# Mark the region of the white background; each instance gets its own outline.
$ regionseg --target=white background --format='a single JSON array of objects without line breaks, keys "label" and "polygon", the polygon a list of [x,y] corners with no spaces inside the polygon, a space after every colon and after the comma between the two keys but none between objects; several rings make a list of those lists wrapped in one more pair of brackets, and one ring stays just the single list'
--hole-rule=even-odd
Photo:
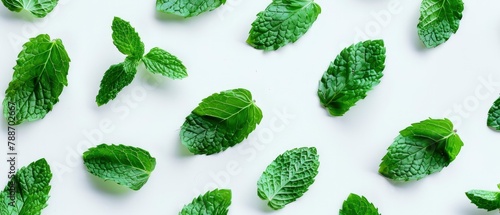
[{"label": "white background", "polygon": [[[420,1],[386,0],[317,0],[323,11],[308,33],[297,42],[274,52],[264,53],[245,44],[250,26],[258,12],[264,10],[270,1],[228,0],[227,4],[212,12],[188,19],[175,18],[155,12],[155,1],[109,0],[64,0],[46,19],[35,19],[26,14],[15,14],[0,6],[0,90],[4,91],[7,87],[23,43],[41,33],[47,33],[53,38],[61,38],[72,60],[68,77],[69,82],[53,111],[42,120],[18,126],[19,167],[41,158],[47,158],[54,174],[48,207],[42,212],[49,215],[176,214],[195,197],[214,186],[233,189],[233,196],[230,214],[337,214],[343,201],[351,192],[366,196],[385,215],[478,215],[499,213],[477,210],[463,193],[471,189],[495,190],[500,180],[499,158],[500,134],[488,129],[485,124],[488,110],[500,91],[498,64],[500,57],[500,2],[492,0],[467,1],[459,31],[445,44],[430,50],[423,49],[417,35]],[[201,100],[213,93],[240,87],[249,89],[264,114],[263,121],[246,141],[222,153],[211,156],[192,156],[180,143],[178,135],[184,119]],[[452,118],[465,145],[456,160],[441,172],[415,182],[393,183],[378,174],[378,164],[400,129],[429,117],[438,118]],[[372,39],[384,38],[387,49],[386,69],[381,83],[343,117],[330,117],[320,105],[316,93],[319,80],[329,64],[344,47],[364,39],[361,33]],[[142,67],[132,84],[122,91],[114,101],[98,109],[95,100],[101,78],[110,65],[121,62],[125,57],[113,46],[110,27],[114,15],[130,21],[139,33],[148,50],[158,46],[179,57],[188,68],[189,78],[174,82],[163,77],[149,75]],[[256,182],[268,164],[278,155],[289,149],[304,146],[317,146],[321,164],[316,181],[302,198],[279,211],[272,212],[256,195]],[[148,183],[137,193],[94,178],[83,167],[81,155],[92,143],[119,143],[145,148],[157,159],[157,165]],[[6,156],[6,122],[2,119],[0,152]],[[7,184],[7,162],[0,162],[0,186]],[[99,123],[108,123],[112,129],[100,129]],[[496,81],[487,85],[488,78]],[[294,117],[283,117],[283,112]],[[382,14],[390,15],[377,20]]]}]

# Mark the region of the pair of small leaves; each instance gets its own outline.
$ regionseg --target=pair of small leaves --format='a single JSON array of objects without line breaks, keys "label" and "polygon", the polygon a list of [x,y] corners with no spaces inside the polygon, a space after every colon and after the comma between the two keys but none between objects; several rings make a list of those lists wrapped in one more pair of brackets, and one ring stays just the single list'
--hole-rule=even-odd
[{"label": "pair of small leaves", "polygon": [[229,206],[231,205],[231,201],[232,195],[231,190],[225,189],[217,190],[210,191],[196,198],[189,204],[184,206],[179,215],[203,215],[207,214],[214,215],[227,215],[229,210]]},{"label": "pair of small leaves", "polygon": [[90,173],[105,180],[110,180],[134,190],[139,190],[148,180],[156,165],[156,159],[150,155],[150,153],[145,150],[139,148],[121,145],[110,145],[102,144],[92,148],[91,148],[83,154],[84,163]]},{"label": "pair of small leaves", "polygon": [[113,42],[120,52],[127,56],[124,62],[111,66],[106,72],[101,82],[100,89],[96,98],[96,103],[100,106],[105,104],[114,99],[121,90],[132,82],[137,72],[137,66],[142,62],[143,62],[147,70],[153,73],[162,75],[174,79],[181,79],[187,77],[187,73],[186,68],[179,59],[166,51],[156,47],[150,50],[150,52],[145,55],[144,45],[135,29],[131,26],[129,22],[115,16],[112,26],[113,33],[112,34]]},{"label": "pair of small leaves", "polygon": [[421,40],[427,48],[432,48],[440,45],[444,43],[458,30],[464,7],[462,0],[423,0],[421,5],[419,22],[417,26],[418,30],[418,34]]},{"label": "pair of small leaves", "polygon": [[205,12],[209,12],[219,7],[224,4],[225,4],[226,0],[213,0],[209,1],[203,0],[156,0],[156,7],[157,11],[163,12],[169,14],[177,15],[186,18],[196,16]]},{"label": "pair of small leaves", "polygon": [[342,206],[342,208],[339,212],[339,215],[380,215],[377,208],[371,203],[363,196],[356,195],[351,193],[348,197],[344,202]]},{"label": "pair of small leaves", "polygon": [[453,125],[451,121],[447,119],[429,119],[413,124],[400,132],[400,134],[389,148],[387,154],[383,157],[379,172],[386,177],[395,180],[400,181],[417,180],[421,179],[427,175],[440,171],[454,160],[460,152],[463,142],[453,129]]},{"label": "pair of small leaves", "polygon": [[[273,2],[263,11],[258,14],[256,19],[252,24],[247,43],[255,48],[268,51],[272,50],[276,50],[284,46],[289,43],[294,43],[305,34],[316,20],[321,11],[320,6],[311,0],[273,0]],[[156,10],[166,13],[181,16],[186,18],[196,16],[202,13],[214,10],[227,2],[224,0],[214,0],[210,1],[200,0],[157,0],[156,5]]]},{"label": "pair of small leaves", "polygon": [[51,40],[48,35],[43,34],[31,39],[23,45],[23,49],[18,56],[17,64],[14,68],[14,72],[12,80],[9,84],[3,104],[3,113],[6,118],[14,117],[12,121],[16,125],[29,121],[42,120],[59,100],[58,98],[62,92],[64,87],[68,85],[67,77],[69,68],[70,59],[61,40],[59,39]]},{"label": "pair of small leaves", "polygon": [[214,94],[204,99],[199,105],[186,119],[181,129],[180,138],[183,145],[187,147],[189,151],[195,154],[204,154],[208,155],[218,153],[243,141],[256,127],[260,123],[263,116],[260,108],[256,106],[249,91],[245,89],[234,89]]},{"label": "pair of small leaves", "polygon": [[265,170],[257,183],[258,191],[258,196],[263,200],[268,201],[268,206],[275,210],[281,209],[286,206],[286,205],[295,201],[303,195],[314,182],[315,178],[318,173],[319,164],[319,156],[315,147],[309,147],[311,148],[304,147],[290,150],[278,156]]},{"label": "pair of small leaves", "polygon": [[[466,192],[466,196],[470,199],[472,203],[476,205],[478,208],[483,209],[490,211],[500,209],[500,192],[498,191],[475,190],[469,190],[471,191]],[[500,188],[500,183],[498,186],[499,190]]]},{"label": "pair of small leaves", "polygon": [[312,0],[275,0],[262,12],[258,13],[257,18],[253,23],[247,41],[248,44],[255,48],[267,51],[276,50],[290,43],[294,43],[306,33],[316,20],[321,12],[321,7]]},{"label": "pair of small leaves", "polygon": [[[40,159],[18,170],[16,174],[11,179],[8,184],[0,194],[0,214],[5,215],[40,215],[42,210],[46,207],[49,197],[49,193],[51,189],[50,182],[52,178],[52,174],[49,166],[45,159]],[[11,201],[13,197],[14,201]]]},{"label": "pair of small leaves", "polygon": [[342,51],[330,65],[328,69],[323,75],[319,84],[318,93],[319,98],[322,105],[327,108],[329,113],[334,116],[342,116],[353,106],[360,100],[365,98],[367,94],[372,88],[380,83],[380,80],[383,76],[383,71],[385,68],[386,51],[383,40],[369,40],[349,46]]},{"label": "pair of small leaves", "polygon": [[58,0],[2,0],[2,2],[5,6],[7,8],[11,11],[15,12],[19,12],[23,10],[27,10],[28,11],[34,15],[39,18],[43,18],[44,17],[53,10],[58,3]]}]

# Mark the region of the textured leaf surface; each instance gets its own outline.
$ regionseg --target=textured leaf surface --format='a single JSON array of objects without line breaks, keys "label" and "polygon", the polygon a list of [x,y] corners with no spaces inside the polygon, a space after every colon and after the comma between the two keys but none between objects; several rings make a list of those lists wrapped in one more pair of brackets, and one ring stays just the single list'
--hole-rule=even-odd
[{"label": "textured leaf surface", "polygon": [[118,17],[115,17],[112,24],[112,28],[113,32],[112,34],[113,42],[119,51],[124,54],[135,60],[140,60],[144,54],[144,45],[135,29],[130,25],[130,23]]},{"label": "textured leaf surface", "polygon": [[490,109],[489,109],[487,121],[487,125],[491,128],[498,131],[499,129],[500,131],[500,98],[498,98],[494,103]]},{"label": "textured leaf surface", "polygon": [[417,180],[433,173],[441,171],[445,167],[449,165],[456,157],[459,153],[463,143],[453,129],[452,123],[447,119],[428,119],[412,125],[400,132],[400,134],[389,148],[387,154],[383,157],[379,172],[386,177],[391,179],[400,181]]},{"label": "textured leaf surface", "polygon": [[500,192],[487,191],[483,190],[473,190],[466,192],[466,196],[470,199],[472,203],[476,205],[478,208],[483,209],[490,211],[498,209],[500,209]]},{"label": "textured leaf surface", "polygon": [[83,154],[84,163],[90,173],[105,180],[110,180],[134,190],[139,190],[148,180],[152,171],[155,169],[156,161],[147,151],[139,148],[121,145],[110,145],[102,144],[96,147],[91,148]]},{"label": "textured leaf surface", "polygon": [[306,33],[315,21],[321,12],[320,6],[311,0],[274,0],[266,9],[258,14],[256,19],[252,24],[247,43],[255,48],[268,51],[272,50],[276,50],[286,45],[286,44],[295,42]]},{"label": "textured leaf surface", "polygon": [[96,101],[99,106],[105,104],[114,99],[117,95],[122,89],[130,84],[133,80],[137,71],[136,67],[137,67],[138,63],[137,61],[127,58],[124,62],[119,64],[113,65],[106,71],[104,75],[100,85],[100,89],[96,97]]},{"label": "textured leaf surface", "polygon": [[145,55],[142,59],[146,67],[150,72],[163,75],[172,79],[180,79],[184,78],[188,76],[186,68],[183,64],[178,58],[163,50],[159,48],[153,48],[149,53]]},{"label": "textured leaf surface", "polygon": [[350,194],[347,199],[343,202],[342,208],[339,212],[339,215],[380,215],[377,208],[371,203],[363,196],[359,196],[355,194]]},{"label": "textured leaf surface", "polygon": [[16,108],[15,115],[15,124],[20,124],[27,121],[33,121],[43,119],[47,113],[51,111],[53,107],[59,100],[58,98],[62,92],[64,87],[68,85],[67,77],[70,59],[63,45],[61,40],[58,39],[51,41],[49,35],[39,35],[23,45],[23,49],[18,56],[17,64],[14,68],[14,72],[12,80],[9,84],[3,104],[5,117],[9,116],[8,109],[9,103],[14,103]]},{"label": "textured leaf surface", "polygon": [[253,131],[260,122],[263,116],[261,110],[255,104],[249,91],[245,89],[234,89],[214,94],[204,99],[194,111],[187,117],[185,122],[182,126],[180,134],[181,141],[193,154],[206,154],[208,155],[220,152],[241,142]]},{"label": "textured leaf surface", "polygon": [[278,156],[266,169],[260,178],[257,184],[258,188],[258,196],[263,200],[267,200],[270,207],[276,210],[283,208],[288,204],[295,201],[303,195],[314,182],[314,179],[318,173],[319,164],[319,156],[315,147],[308,148],[304,147],[290,150]]},{"label": "textured leaf surface", "polygon": [[[26,167],[19,169],[17,173],[8,183],[4,190],[0,194],[0,214],[5,215],[40,215],[42,210],[47,206],[47,202],[49,198],[49,192],[51,188],[50,183],[52,178],[52,174],[49,166],[45,159],[41,159],[30,164]],[[13,193],[15,197],[14,206],[9,204],[12,202],[10,198],[11,191],[11,187],[15,188]]]},{"label": "textured leaf surface", "polygon": [[353,106],[360,100],[365,98],[368,92],[375,86],[379,84],[383,75],[383,71],[385,67],[386,51],[383,40],[370,40],[352,45],[342,51],[330,65],[328,69],[324,74],[319,84],[318,93],[321,104],[328,109],[329,113],[334,116],[342,116]]},{"label": "textured leaf surface", "polygon": [[202,13],[211,11],[217,8],[223,4],[225,4],[226,0],[157,0],[156,5],[157,10],[166,13],[181,16],[186,18],[196,16]]},{"label": "textured leaf surface", "polygon": [[185,206],[179,214],[180,215],[227,215],[229,210],[229,206],[231,205],[231,190],[223,189],[222,190],[216,189],[217,190],[210,191],[196,198],[189,204]]},{"label": "textured leaf surface", "polygon": [[58,3],[58,0],[2,0],[3,4],[11,11],[15,12],[19,12],[24,9],[30,12],[34,15],[39,18],[43,18],[44,17],[53,10]]},{"label": "textured leaf surface", "polygon": [[420,39],[424,43],[427,48],[432,48],[444,43],[450,38],[452,34],[456,33],[459,27],[460,21],[462,18],[462,14],[464,7],[462,0],[423,0],[421,5],[419,22],[417,26]]}]

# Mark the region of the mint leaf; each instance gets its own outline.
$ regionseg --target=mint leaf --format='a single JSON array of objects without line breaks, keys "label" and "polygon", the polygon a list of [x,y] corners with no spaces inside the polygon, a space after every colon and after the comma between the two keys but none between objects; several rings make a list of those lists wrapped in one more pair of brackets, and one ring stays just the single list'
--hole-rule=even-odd
[{"label": "mint leaf", "polygon": [[472,190],[467,192],[466,191],[466,196],[470,199],[472,203],[476,205],[478,208],[487,210],[488,211],[497,210],[495,209],[500,209],[500,192],[489,191],[481,190]]},{"label": "mint leaf", "polygon": [[142,59],[146,67],[150,72],[163,75],[172,79],[180,79],[184,78],[188,76],[186,68],[178,58],[163,50],[159,48],[153,48],[149,53],[145,55]]},{"label": "mint leaf", "polygon": [[314,183],[314,179],[318,173],[319,164],[319,156],[315,147],[310,147],[310,148],[304,147],[290,150],[278,156],[265,170],[257,183],[258,189],[258,196],[263,200],[267,200],[269,207],[276,210],[280,209],[299,198],[308,190],[308,187]]},{"label": "mint leaf", "polygon": [[112,25],[112,29],[113,31],[112,36],[114,44],[120,52],[134,59],[139,59],[143,57],[144,51],[144,45],[135,29],[130,25],[130,23],[118,17],[114,17]]},{"label": "mint leaf", "polygon": [[490,109],[489,109],[487,121],[487,126],[488,126],[493,129],[498,131],[499,129],[500,131],[500,98],[498,98],[494,103]]},{"label": "mint leaf", "polygon": [[156,5],[156,10],[162,12],[177,15],[186,18],[196,16],[202,13],[211,11],[217,8],[223,4],[225,4],[226,0],[212,0],[208,1],[204,0],[157,0]]},{"label": "mint leaf", "polygon": [[318,94],[321,104],[328,109],[329,113],[334,116],[342,116],[353,106],[360,100],[367,96],[367,92],[380,83],[383,73],[385,67],[386,51],[383,40],[369,40],[349,46],[342,51],[330,65],[327,71],[323,75],[318,88]]},{"label": "mint leaf", "polygon": [[198,154],[204,154],[208,155],[221,152],[243,141],[256,127],[260,122],[263,116],[261,110],[255,104],[249,91],[245,89],[235,89],[213,94],[203,100],[199,105],[187,118],[181,129],[180,136],[182,144],[188,148],[191,153]]},{"label": "mint leaf", "polygon": [[344,202],[342,206],[342,208],[339,212],[339,215],[380,215],[377,208],[371,203],[363,196],[359,196],[351,193],[348,197]]},{"label": "mint leaf", "polygon": [[111,100],[113,100],[122,89],[130,84],[133,80],[137,71],[136,67],[138,66],[138,62],[134,60],[127,58],[124,62],[119,64],[113,65],[107,70],[102,80],[100,85],[100,89],[96,97],[96,101],[99,107],[100,106],[107,103]]},{"label": "mint leaf", "polygon": [[90,173],[105,180],[110,180],[134,190],[139,190],[148,180],[152,171],[155,169],[156,161],[147,151],[139,148],[121,145],[110,145],[102,144],[95,147],[91,148],[83,154],[84,163]]},{"label": "mint leaf", "polygon": [[58,3],[58,0],[2,0],[2,2],[5,6],[7,8],[11,11],[15,12],[19,12],[24,9],[28,11],[34,15],[39,18],[43,18],[44,17],[52,11]]},{"label": "mint leaf", "polygon": [[379,172],[386,177],[398,181],[418,180],[433,173],[441,171],[445,167],[449,165],[456,157],[459,153],[463,143],[458,135],[454,132],[452,122],[447,119],[428,119],[412,125],[400,132],[400,134],[389,148],[387,154],[383,157]]},{"label": "mint leaf", "polygon": [[196,198],[189,204],[184,206],[182,210],[179,215],[219,215],[228,215],[229,206],[231,205],[231,190],[225,189],[220,190],[216,189],[217,190],[210,191]]},{"label": "mint leaf", "polygon": [[295,42],[306,33],[316,20],[321,12],[320,6],[311,0],[273,0],[273,2],[263,11],[258,14],[256,19],[252,24],[247,43],[255,48],[267,51],[276,50],[290,43],[294,43]]},{"label": "mint leaf", "polygon": [[96,103],[100,106],[107,103],[115,98],[122,89],[130,84],[133,80],[137,71],[137,67],[143,61],[148,70],[153,73],[157,73],[172,79],[179,79],[187,77],[186,68],[178,58],[159,48],[153,48],[149,53],[144,56],[144,46],[138,34],[130,24],[130,23],[118,17],[114,17],[112,28],[113,32],[112,34],[113,42],[120,52],[121,52],[127,56],[124,62],[113,65],[106,71],[100,85],[100,89],[96,98]]},{"label": "mint leaf", "polygon": [[423,0],[421,5],[419,22],[417,26],[419,36],[421,40],[427,48],[431,48],[436,47],[446,42],[450,38],[452,34],[456,33],[459,27],[460,21],[462,18],[462,14],[464,7],[462,0]]},{"label": "mint leaf", "polygon": [[[4,190],[0,194],[0,214],[5,215],[40,215],[42,210],[47,206],[47,202],[49,198],[49,192],[51,188],[50,184],[49,184],[52,178],[52,174],[49,166],[45,159],[41,159],[30,164],[26,167],[19,169],[16,174],[8,183]],[[10,198],[13,197],[14,201]]]},{"label": "mint leaf", "polygon": [[23,45],[23,49],[18,56],[17,64],[14,68],[14,72],[12,80],[9,84],[3,104],[5,117],[9,117],[9,103],[13,103],[16,107],[14,123],[17,125],[27,121],[33,121],[43,119],[47,114],[59,100],[58,98],[62,92],[64,87],[68,85],[67,77],[70,59],[60,39],[51,40],[48,35],[43,34],[31,39]]}]

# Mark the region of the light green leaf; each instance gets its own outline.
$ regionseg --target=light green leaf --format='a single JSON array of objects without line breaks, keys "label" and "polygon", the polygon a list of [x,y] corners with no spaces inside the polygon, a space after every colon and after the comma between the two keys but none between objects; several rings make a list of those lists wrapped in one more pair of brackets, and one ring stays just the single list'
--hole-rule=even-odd
[{"label": "light green leaf", "polygon": [[203,0],[157,0],[156,5],[157,10],[165,13],[177,15],[186,18],[196,16],[202,13],[211,11],[217,8],[223,4],[225,4],[226,0],[209,0],[211,1]]},{"label": "light green leaf", "polygon": [[248,44],[257,49],[265,50],[267,51],[276,50],[290,43],[294,43],[295,42],[306,33],[316,20],[321,12],[320,6],[311,0],[274,0],[266,9],[258,14],[256,19],[253,23],[247,41]]},{"label": "light green leaf", "polygon": [[348,197],[344,202],[342,206],[342,208],[339,212],[339,215],[380,215],[377,208],[371,203],[363,196],[359,196],[351,193]]},{"label": "light green leaf", "polygon": [[52,11],[58,3],[58,0],[2,0],[3,4],[11,11],[15,12],[19,12],[24,9],[28,11],[34,15],[39,18],[43,18],[44,17]]},{"label": "light green leaf", "polygon": [[231,205],[231,190],[225,189],[220,190],[216,189],[217,190],[210,191],[196,198],[189,204],[184,206],[182,210],[178,215],[227,215],[229,210],[229,206]]},{"label": "light green leaf", "polygon": [[180,79],[184,78],[188,76],[186,68],[179,59],[175,56],[159,48],[153,48],[149,53],[145,55],[142,59],[146,67],[150,72],[160,74],[164,76],[168,77],[172,79]]},{"label": "light green leaf", "polygon": [[450,38],[452,34],[456,33],[459,27],[460,21],[462,18],[462,14],[464,7],[462,0],[423,0],[421,5],[419,22],[417,26],[420,39],[424,43],[427,48],[433,48],[446,42]]},{"label": "light green leaf", "polygon": [[139,190],[148,180],[152,171],[155,169],[156,161],[147,151],[139,148],[121,145],[110,145],[102,144],[90,149],[83,154],[84,163],[90,173],[105,180],[110,180],[134,190]]},{"label": "light green leaf", "polygon": [[15,105],[15,125],[28,121],[42,120],[59,100],[58,98],[62,92],[64,87],[68,85],[67,78],[70,60],[61,40],[58,39],[51,41],[48,35],[43,34],[31,39],[23,45],[23,49],[18,56],[17,64],[14,68],[14,72],[12,80],[9,84],[3,104],[4,108],[4,115],[7,119],[9,115],[9,102]]},{"label": "light green leaf", "polygon": [[252,95],[247,89],[238,89],[230,90],[219,93],[214,94],[202,100],[198,107],[193,110],[193,113],[200,116],[207,116],[215,118],[222,120],[227,121],[232,125],[241,120],[235,117],[243,111],[255,107],[254,101],[252,99]]},{"label": "light green leaf", "polygon": [[[41,159],[30,164],[26,167],[19,169],[16,174],[8,183],[4,190],[0,194],[0,214],[5,215],[40,215],[42,210],[46,207],[49,197],[49,193],[51,189],[50,182],[52,178],[52,174],[49,166],[45,159]],[[11,196],[14,200],[12,202]]]},{"label": "light green leaf", "polygon": [[483,209],[490,211],[500,209],[500,192],[489,191],[481,190],[472,190],[467,192],[466,191],[466,196],[470,199],[472,203],[476,205],[478,208]]},{"label": "light green leaf", "polygon": [[124,62],[119,64],[113,65],[106,71],[100,85],[100,89],[96,98],[96,103],[100,106],[105,104],[114,99],[117,95],[122,89],[130,84],[133,80],[137,71],[136,66],[137,68],[138,62],[132,59],[127,58]]},{"label": "light green leaf", "polygon": [[463,144],[460,138],[453,129],[452,123],[447,119],[428,119],[412,125],[400,132],[400,134],[389,148],[387,154],[383,157],[379,172],[386,177],[399,181],[418,180],[433,173],[441,171],[445,167],[449,165],[458,155]]},{"label": "light green leaf", "polygon": [[319,164],[319,156],[315,147],[308,148],[304,147],[290,150],[278,156],[265,170],[257,183],[258,189],[258,196],[263,200],[267,200],[270,208],[277,210],[283,208],[288,204],[295,201],[303,195],[314,182],[314,179],[318,173]]},{"label": "light green leaf", "polygon": [[260,122],[263,116],[261,110],[255,104],[249,91],[245,89],[234,89],[214,94],[203,100],[195,110],[187,117],[185,122],[182,126],[180,134],[181,141],[193,154],[204,154],[208,155],[220,152],[241,142],[253,131]]},{"label": "light green leaf", "polygon": [[135,60],[140,60],[144,54],[144,45],[135,29],[130,25],[130,23],[118,17],[115,17],[112,24],[112,28],[113,32],[112,34],[113,42],[120,52],[130,57]]},{"label": "light green leaf", "polygon": [[499,131],[500,129],[500,98],[498,98],[494,103],[490,109],[489,109],[487,121],[487,126],[488,126],[493,129]]},{"label": "light green leaf", "polygon": [[383,40],[370,40],[351,45],[343,50],[330,65],[328,69],[323,75],[318,88],[318,94],[321,104],[328,109],[329,113],[334,116],[342,116],[353,106],[360,100],[364,99],[367,95],[367,92],[380,83],[383,73],[385,67],[386,51]]}]

